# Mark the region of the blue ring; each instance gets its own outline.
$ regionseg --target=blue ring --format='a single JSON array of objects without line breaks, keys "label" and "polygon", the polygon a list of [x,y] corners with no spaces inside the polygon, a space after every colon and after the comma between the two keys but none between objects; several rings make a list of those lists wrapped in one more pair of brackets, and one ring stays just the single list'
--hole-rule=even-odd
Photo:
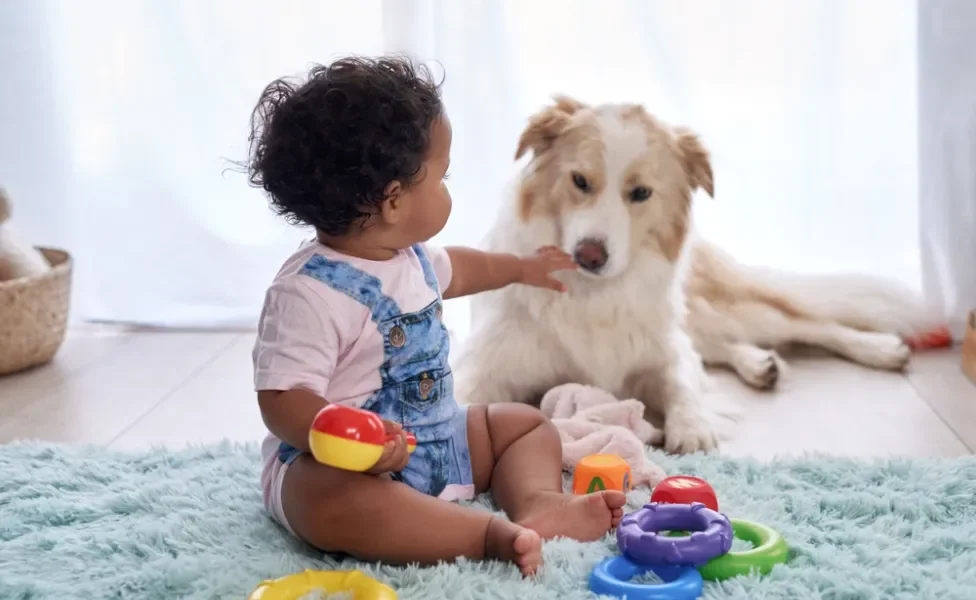
[{"label": "blue ring", "polygon": [[[699,572],[695,567],[685,566],[643,566],[635,563],[624,556],[617,556],[604,560],[595,567],[589,576],[589,588],[593,593],[631,600],[696,600],[700,597],[703,587],[703,580]],[[661,584],[646,584],[630,583],[630,579],[648,572],[651,571],[666,582]]]}]

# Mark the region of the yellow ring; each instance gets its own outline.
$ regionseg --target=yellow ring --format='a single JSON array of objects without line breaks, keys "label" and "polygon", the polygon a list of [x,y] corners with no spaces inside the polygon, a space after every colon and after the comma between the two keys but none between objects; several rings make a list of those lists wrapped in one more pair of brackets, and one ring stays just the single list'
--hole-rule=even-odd
[{"label": "yellow ring", "polygon": [[295,600],[317,591],[323,591],[327,593],[352,592],[354,600],[397,600],[397,595],[394,590],[357,570],[347,571],[324,571],[306,570],[299,573],[272,580],[267,580],[258,585],[254,591],[249,595],[248,600]]}]

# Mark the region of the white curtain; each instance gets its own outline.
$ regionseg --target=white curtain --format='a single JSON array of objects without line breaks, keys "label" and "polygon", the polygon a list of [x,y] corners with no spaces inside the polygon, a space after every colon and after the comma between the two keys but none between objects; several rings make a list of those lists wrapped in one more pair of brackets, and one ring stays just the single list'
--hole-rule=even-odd
[{"label": "white curtain", "polygon": [[[526,118],[554,93],[567,93],[587,102],[638,101],[666,120],[695,128],[713,153],[717,200],[701,199],[697,210],[702,231],[746,260],[801,271],[865,270],[921,285],[917,119],[917,14],[914,0],[684,0],[469,0],[306,0],[141,0],[8,0],[0,3],[0,181],[16,200],[17,225],[40,242],[69,247],[77,260],[76,317],[195,327],[253,325],[265,285],[304,233],[277,222],[259,192],[248,188],[243,175],[224,171],[228,160],[244,159],[249,111],[266,82],[344,53],[406,52],[444,67],[445,99],[456,130],[451,179],[456,210],[438,243],[478,243],[502,200],[517,137]],[[462,334],[468,322],[464,302],[457,302],[447,315]]]},{"label": "white curtain", "polygon": [[966,0],[926,0],[919,3],[919,99],[920,212],[925,289],[928,296],[950,316],[954,334],[962,336],[966,311],[976,309],[976,38],[972,35],[976,21],[976,3]]}]

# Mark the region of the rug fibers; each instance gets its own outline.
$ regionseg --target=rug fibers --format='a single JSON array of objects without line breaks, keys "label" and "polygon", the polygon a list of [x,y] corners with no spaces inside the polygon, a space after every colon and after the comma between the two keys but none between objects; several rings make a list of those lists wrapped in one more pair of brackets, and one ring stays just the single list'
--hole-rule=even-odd
[{"label": "rug fibers", "polygon": [[[225,444],[175,451],[159,450],[132,454],[99,449],[30,444],[0,445],[0,599],[92,598],[102,599],[245,598],[259,581],[306,569],[358,568],[398,589],[400,599],[491,599],[580,600],[597,598],[586,590],[587,575],[595,563],[615,552],[613,537],[587,544],[557,539],[544,547],[545,570],[534,579],[522,579],[512,566],[491,562],[468,561],[431,568],[400,568],[333,560],[292,539],[266,516],[260,503],[258,446]],[[814,457],[763,464],[748,460],[706,456],[669,457],[654,451],[650,455],[670,474],[694,474],[706,478],[717,489],[723,513],[768,524],[783,533],[791,547],[791,560],[766,577],[745,577],[705,585],[705,599],[970,600],[976,598],[976,459],[859,461]],[[639,507],[649,496],[647,490],[631,492],[630,508]],[[476,505],[490,511],[490,500],[481,497]]]}]

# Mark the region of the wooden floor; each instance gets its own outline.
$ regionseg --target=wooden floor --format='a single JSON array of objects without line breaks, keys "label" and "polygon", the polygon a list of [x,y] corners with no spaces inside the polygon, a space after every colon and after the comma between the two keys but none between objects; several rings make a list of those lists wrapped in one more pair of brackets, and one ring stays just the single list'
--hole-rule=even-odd
[{"label": "wooden floor", "polygon": [[[154,445],[179,446],[223,440],[259,441],[265,434],[252,389],[250,356],[254,332],[168,332],[88,327],[72,330],[56,360],[46,367],[0,379],[0,443],[26,438],[77,444],[98,444],[120,449],[143,449]],[[859,457],[891,456],[948,457],[970,454],[976,447],[976,387],[960,373],[958,350],[928,352],[917,356],[909,372],[903,375],[872,371],[830,358],[796,358],[782,388],[774,393],[753,393],[726,373],[716,373],[715,394],[741,402],[745,410],[720,451],[726,454],[761,458],[817,452]]]}]

